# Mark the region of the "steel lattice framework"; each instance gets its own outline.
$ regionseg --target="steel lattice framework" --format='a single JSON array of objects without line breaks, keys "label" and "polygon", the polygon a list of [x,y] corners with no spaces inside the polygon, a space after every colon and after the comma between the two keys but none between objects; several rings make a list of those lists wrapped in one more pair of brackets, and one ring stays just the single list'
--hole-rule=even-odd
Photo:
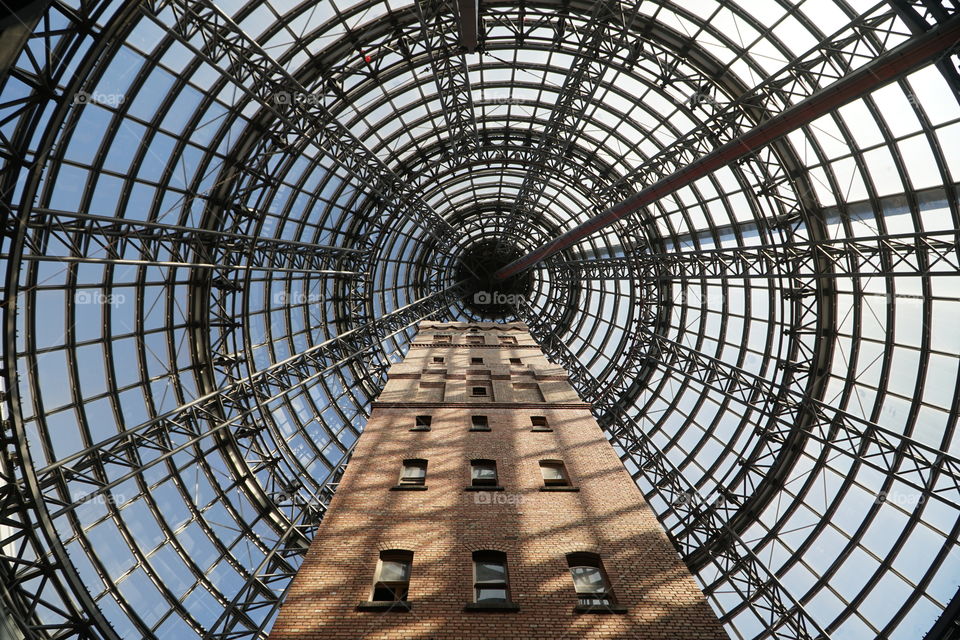
[{"label": "steel lattice framework", "polygon": [[[526,255],[636,193],[699,162],[802,103],[958,24],[956,0],[764,0],[507,2],[438,0],[388,1],[46,0],[0,23],[0,250],[4,274],[0,468],[1,634],[30,638],[264,638],[345,466],[390,362],[404,352],[420,319],[489,319],[463,269],[472,247],[496,245],[506,255]],[[960,562],[960,278],[960,72],[956,47],[947,44],[880,87],[867,84],[857,96],[571,245],[531,270],[523,299],[504,318],[525,320],[547,354],[565,368],[734,638],[957,638]]]}]

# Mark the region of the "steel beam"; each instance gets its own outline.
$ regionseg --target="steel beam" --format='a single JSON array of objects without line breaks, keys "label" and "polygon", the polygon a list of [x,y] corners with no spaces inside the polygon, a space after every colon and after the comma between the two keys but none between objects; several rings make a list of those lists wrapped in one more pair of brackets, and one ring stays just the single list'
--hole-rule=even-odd
[{"label": "steel beam", "polygon": [[[441,107],[447,126],[448,153],[455,157],[468,153],[479,144],[477,127],[466,60],[461,51],[461,42],[464,37],[464,26],[462,8],[463,0],[417,0],[416,6],[420,16],[420,27],[425,48],[428,53]],[[473,49],[476,48],[476,23],[473,27]],[[476,4],[474,0],[473,19],[477,19]]]},{"label": "steel beam", "polygon": [[[369,258],[369,252],[365,250],[293,241],[163,223],[141,221],[39,208],[35,208],[28,220],[9,219],[7,233],[14,234],[21,223],[26,229],[22,259],[193,268],[222,270],[226,272],[265,271],[309,273],[356,277]],[[64,246],[62,255],[50,253],[51,239],[54,246]]]},{"label": "steel beam", "polygon": [[960,16],[956,16],[942,24],[881,55],[871,62],[850,73],[826,88],[755,127],[750,131],[612,207],[500,269],[495,275],[498,279],[504,279],[529,268],[546,258],[573,245],[603,228],[629,215],[639,212],[647,205],[733,162],[750,155],[784,135],[824,115],[858,97],[904,75],[956,47],[960,39]]},{"label": "steel beam", "polygon": [[460,45],[466,51],[470,53],[476,52],[479,42],[479,0],[457,0],[456,4],[457,10],[457,19],[459,30],[459,39]]},{"label": "steel beam", "polygon": [[[628,256],[551,262],[551,268],[567,273],[573,280],[599,280],[633,278],[639,272],[651,272],[654,268],[659,276],[683,281],[709,279],[792,279],[800,275],[819,278],[922,277],[937,275],[960,276],[960,230],[908,233],[813,241],[670,253],[636,253]],[[823,273],[816,271],[817,257],[831,265],[834,270]]]},{"label": "steel beam", "polygon": [[[200,440],[232,427],[246,434],[252,429],[244,422],[255,410],[248,408],[248,398],[255,398],[257,404],[263,404],[323,375],[327,371],[378,346],[383,339],[449,307],[462,292],[462,284],[457,284],[393,311],[368,324],[316,345],[233,383],[113,436],[101,440],[88,447],[44,466],[25,468],[26,485],[44,506],[54,505],[53,518],[141,473],[143,469],[171,457],[175,452],[189,448]],[[80,499],[72,502],[59,496],[73,494],[63,491],[67,479],[90,485],[93,489]],[[109,482],[97,476],[105,465],[117,465],[117,474],[109,474]],[[147,462],[142,455],[151,450],[157,454]]]}]

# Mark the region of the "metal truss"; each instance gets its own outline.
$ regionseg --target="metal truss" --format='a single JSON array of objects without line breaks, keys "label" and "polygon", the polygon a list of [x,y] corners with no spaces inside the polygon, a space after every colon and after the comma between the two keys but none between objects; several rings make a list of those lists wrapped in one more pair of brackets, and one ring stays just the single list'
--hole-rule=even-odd
[{"label": "metal truss", "polygon": [[[421,44],[426,50],[430,58],[430,64],[436,84],[442,112],[447,128],[447,144],[446,157],[456,159],[470,153],[478,144],[478,131],[474,111],[469,78],[465,56],[461,55],[462,43],[462,27],[456,2],[448,0],[417,0],[416,4],[422,36]],[[402,38],[404,44],[410,41]]]},{"label": "metal truss", "polygon": [[[618,187],[649,184],[694,162],[721,145],[731,141],[760,122],[808,97],[873,59],[893,42],[909,35],[895,20],[896,12],[885,3],[881,3],[855,18],[843,28],[832,34],[748,91],[732,98],[718,93],[708,84],[690,98],[690,106],[708,111],[710,115],[695,129],[666,147],[642,165],[627,174]],[[611,203],[618,200],[618,190],[611,189],[607,195]]]},{"label": "metal truss", "polygon": [[[916,277],[935,275],[956,275],[960,270],[960,232],[953,230],[896,234],[783,244],[656,254],[638,253],[628,257],[552,262],[551,267],[566,273],[573,280],[598,280],[633,278],[638,272],[659,269],[659,277],[678,281],[705,279],[790,279],[801,273],[829,278]],[[822,261],[832,264],[833,270],[824,273],[817,268]]]},{"label": "metal truss", "polygon": [[557,102],[544,129],[540,133],[534,159],[515,201],[513,210],[500,231],[501,237],[525,236],[531,234],[539,240],[539,229],[528,221],[538,218],[536,207],[546,188],[570,163],[566,156],[579,135],[579,130],[588,109],[595,105],[593,97],[614,59],[627,48],[642,1],[627,7],[611,0],[595,2],[589,18],[588,28],[580,36],[579,47],[571,64],[571,73],[566,77]]},{"label": "metal truss", "polygon": [[309,91],[216,5],[206,0],[160,0],[143,5],[144,13],[162,28],[166,29],[183,44],[224,74],[240,89],[274,115],[281,127],[281,141],[305,139],[325,156],[333,159],[379,202],[387,214],[399,210],[426,230],[429,236],[437,236],[440,247],[453,244],[452,229],[380,160]]},{"label": "metal truss", "polygon": [[[213,269],[226,272],[253,271],[289,272],[350,277],[362,275],[357,269],[362,267],[369,258],[364,250],[273,239],[222,231],[159,223],[36,208],[29,219],[8,220],[8,235],[16,235],[18,225],[23,224],[30,232],[24,237],[25,249],[22,259],[138,266],[153,266],[196,269]],[[227,255],[238,255],[244,262],[230,265],[222,259]],[[64,246],[63,254],[50,253],[50,246]]]},{"label": "metal truss", "polygon": [[300,520],[291,522],[289,527],[270,548],[260,563],[251,571],[244,584],[211,627],[205,638],[227,640],[256,637],[266,637],[263,621],[272,619],[300,565],[300,561],[308,548],[304,543],[312,539],[319,520],[316,510],[325,513],[326,508],[339,485],[348,460],[349,454],[336,468],[319,492],[318,499],[300,512]]},{"label": "metal truss", "polygon": [[[842,2],[829,20],[792,4],[776,25],[744,2],[722,0],[707,15],[684,3],[485,2],[472,35],[460,1],[426,0],[401,6],[370,0],[292,5],[176,0],[153,3],[51,0],[10,69],[0,69],[0,249],[5,282],[0,490],[3,602],[29,639],[147,637],[263,638],[338,480],[390,359],[404,350],[416,317],[470,318],[448,285],[464,242],[502,237],[526,250],[760,125],[907,40],[943,25],[959,13],[955,3],[930,0],[879,2],[857,16]],[[541,266],[530,299],[540,340],[564,363],[667,530],[735,636],[799,638],[842,635],[852,617],[878,637],[904,636],[904,618],[943,608],[928,637],[950,637],[960,600],[939,593],[955,555],[958,469],[951,442],[960,396],[945,397],[944,309],[953,303],[960,208],[945,131],[957,124],[925,104],[923,77],[899,80],[905,108],[891,113],[886,96],[862,95],[856,118],[878,130],[866,144],[847,113],[834,113],[637,213]],[[866,536],[885,524],[878,505],[842,533],[848,547],[822,568],[811,569],[820,533],[841,526],[848,496],[899,488],[923,496],[923,508],[897,510],[904,523],[886,557]],[[853,548],[877,560],[863,588],[844,592],[840,564]],[[90,311],[71,294],[79,287],[128,292],[130,307]],[[917,76],[936,75],[940,95],[958,90],[956,57],[948,52]],[[884,621],[869,613],[888,578],[911,586]],[[165,542],[150,551],[137,536],[134,507],[152,511]],[[921,528],[941,546],[920,569],[902,570]],[[934,156],[920,192],[912,187],[911,145],[918,142]],[[137,577],[154,586],[162,623],[124,589]],[[819,518],[781,560],[772,553],[797,536],[794,514],[804,509]],[[182,592],[166,582],[160,551],[181,562]],[[815,475],[840,477],[829,505],[819,506]],[[110,163],[124,131],[138,132],[127,164]],[[192,534],[164,520],[170,501],[189,515]],[[932,413],[946,418],[940,449],[924,430]],[[123,103],[78,101],[99,90],[127,93]],[[113,555],[94,544],[106,528],[122,538]],[[919,361],[916,383],[904,390],[903,355]],[[137,575],[117,574],[114,555],[132,558]],[[816,578],[810,589],[790,581],[798,565]],[[215,562],[193,560],[197,539],[210,546]],[[874,166],[878,152],[890,154],[893,170],[882,176]],[[900,431],[885,423],[891,400],[901,409]],[[207,503],[194,497],[196,475],[210,484]],[[46,333],[63,315],[64,337],[58,342]],[[62,354],[64,375],[44,368]],[[839,609],[824,618],[821,595]],[[891,176],[903,182],[903,190],[885,190]],[[476,97],[509,94],[501,105]]]}]

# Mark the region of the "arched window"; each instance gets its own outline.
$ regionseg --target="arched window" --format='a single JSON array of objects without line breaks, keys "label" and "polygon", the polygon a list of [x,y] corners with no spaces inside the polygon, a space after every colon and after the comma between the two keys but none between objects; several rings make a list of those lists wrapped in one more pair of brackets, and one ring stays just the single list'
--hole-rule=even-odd
[{"label": "arched window", "polygon": [[406,601],[408,596],[410,575],[413,557],[413,552],[404,550],[388,550],[380,552],[372,593],[371,600],[375,602],[397,602]]},{"label": "arched window", "polygon": [[611,587],[599,555],[591,553],[573,553],[567,555],[568,564],[578,598],[578,604],[582,606],[610,606],[616,604]]}]

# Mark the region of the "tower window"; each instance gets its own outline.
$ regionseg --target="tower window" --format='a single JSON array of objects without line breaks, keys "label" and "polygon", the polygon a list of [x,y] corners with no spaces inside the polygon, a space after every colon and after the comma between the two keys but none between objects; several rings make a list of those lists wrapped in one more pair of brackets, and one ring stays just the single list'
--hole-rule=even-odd
[{"label": "tower window", "polygon": [[549,429],[549,425],[545,416],[531,416],[531,424],[534,430],[544,430]]},{"label": "tower window", "polygon": [[510,364],[514,364],[517,365],[522,364],[522,362],[520,358],[509,358],[509,360]]},{"label": "tower window", "polygon": [[433,334],[433,341],[436,343],[451,343],[451,336],[442,334]]},{"label": "tower window", "polygon": [[371,599],[375,602],[401,602],[407,600],[412,562],[413,552],[401,550],[388,550],[380,553]]},{"label": "tower window", "polygon": [[497,486],[498,483],[497,474],[496,462],[492,460],[482,460],[471,460],[471,486]]},{"label": "tower window", "polygon": [[602,607],[613,606],[615,602],[610,584],[599,556],[591,553],[576,553],[567,555],[567,560],[580,606],[589,607],[598,606]]},{"label": "tower window", "polygon": [[424,486],[427,467],[427,461],[422,459],[410,459],[404,461],[399,482],[400,486]]},{"label": "tower window", "polygon": [[510,602],[508,580],[506,554],[496,551],[477,551],[473,553],[474,573],[474,599],[475,603],[494,604],[504,604]]},{"label": "tower window", "polygon": [[469,335],[465,337],[468,344],[483,344],[483,336],[477,335]]},{"label": "tower window", "polygon": [[471,395],[475,397],[484,397],[488,396],[488,392],[487,387],[483,386],[473,386],[472,389]]},{"label": "tower window", "polygon": [[444,357],[434,356],[432,360],[434,364],[441,364],[445,362],[445,361]]},{"label": "tower window", "polygon": [[484,361],[482,357],[471,357],[471,364],[474,365],[479,365],[484,363]]},{"label": "tower window", "polygon": [[471,430],[478,431],[489,431],[490,429],[487,415],[472,415],[471,418]]},{"label": "tower window", "polygon": [[513,345],[517,344],[517,338],[510,336],[499,336],[499,343],[505,345]]},{"label": "tower window", "polygon": [[430,430],[432,423],[432,416],[426,415],[419,415],[415,417],[414,430],[423,431]]},{"label": "tower window", "polygon": [[570,484],[565,467],[562,461],[554,460],[544,460],[539,462],[541,472],[545,486],[569,486]]}]

